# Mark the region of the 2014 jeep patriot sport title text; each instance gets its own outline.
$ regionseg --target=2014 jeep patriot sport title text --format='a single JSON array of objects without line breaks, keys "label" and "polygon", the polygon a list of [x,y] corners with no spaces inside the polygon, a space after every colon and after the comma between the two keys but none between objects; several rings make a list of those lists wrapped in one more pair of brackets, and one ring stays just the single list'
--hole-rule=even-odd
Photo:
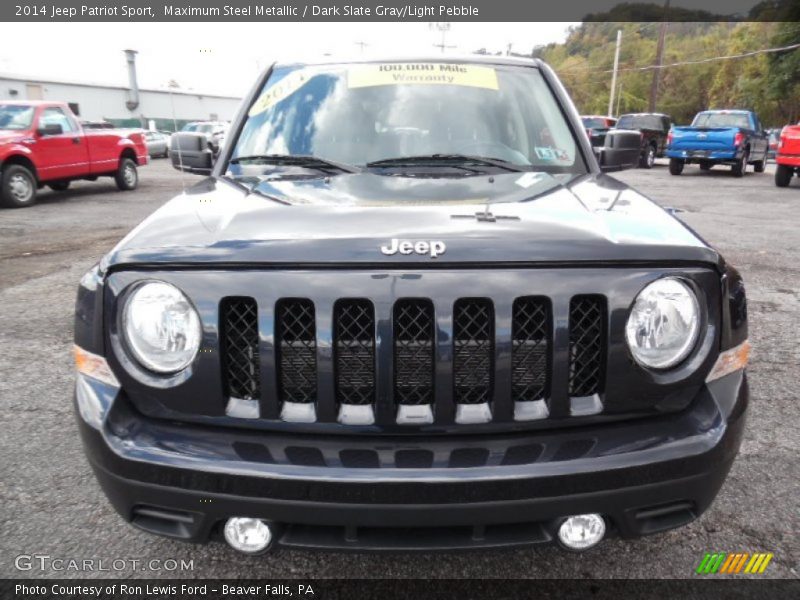
[{"label": "2014 jeep patriot sport title text", "polygon": [[581,551],[609,536],[637,537],[685,525],[704,513],[718,492],[739,448],[747,405],[747,318],[743,282],[736,270],[670,213],[603,172],[636,165],[640,157],[640,133],[613,129],[595,158],[574,106],[550,68],[538,61],[471,57],[467,59],[272,65],[247,97],[219,157],[192,132],[173,136],[171,157],[176,168],[208,176],[146,219],[82,278],[75,317],[76,411],[88,458],[107,496],[124,519],[149,532],[197,542],[221,538],[242,552],[257,553],[275,547],[373,551],[484,548],[553,542]]}]

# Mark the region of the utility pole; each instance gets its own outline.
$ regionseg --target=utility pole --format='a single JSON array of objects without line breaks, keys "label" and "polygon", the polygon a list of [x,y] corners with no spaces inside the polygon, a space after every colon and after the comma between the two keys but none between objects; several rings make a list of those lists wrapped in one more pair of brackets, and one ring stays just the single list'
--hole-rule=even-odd
[{"label": "utility pole", "polygon": [[650,90],[648,112],[655,112],[656,108],[661,71],[661,66],[663,63],[663,57],[665,38],[668,22],[668,13],[670,0],[665,0],[664,13],[661,24],[657,43],[655,68],[653,70],[653,75]]},{"label": "utility pole", "polygon": [[360,47],[360,52],[363,56],[364,50],[364,48],[369,45],[369,44],[363,41],[356,41],[358,42],[354,42],[354,44]]},{"label": "utility pole", "polygon": [[616,45],[612,78],[608,107],[608,117],[613,117],[613,103],[617,78],[618,73],[619,59],[621,44],[621,39],[622,31],[618,29],[617,34]]},{"label": "utility pole", "polygon": [[437,28],[441,33],[441,42],[438,44],[432,44],[436,47],[440,48],[442,53],[444,53],[446,49],[456,47],[451,45],[446,45],[446,35],[451,27],[451,23],[447,22],[436,22],[429,25],[430,29]]}]

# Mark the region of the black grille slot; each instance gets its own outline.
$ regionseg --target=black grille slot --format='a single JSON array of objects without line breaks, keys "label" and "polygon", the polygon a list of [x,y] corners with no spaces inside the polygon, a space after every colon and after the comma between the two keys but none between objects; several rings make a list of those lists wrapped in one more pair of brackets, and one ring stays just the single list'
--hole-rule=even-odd
[{"label": "black grille slot", "polygon": [[335,305],[334,317],[335,369],[336,397],[338,402],[344,404],[366,405],[374,402],[375,392],[375,329],[374,310],[370,301],[358,299],[339,300]]},{"label": "black grille slot", "polygon": [[281,402],[308,403],[315,401],[317,386],[316,339],[315,312],[313,303],[306,299],[283,299],[276,305],[276,338],[279,391]]},{"label": "black grille slot", "polygon": [[222,300],[220,311],[220,327],[222,339],[222,356],[226,396],[242,399],[259,399],[260,393],[259,341],[257,303],[253,298],[241,297],[229,297]]},{"label": "black grille slot", "polygon": [[522,297],[516,299],[513,306],[512,337],[512,396],[514,402],[539,400],[547,397],[549,392],[551,321],[550,303],[546,298],[536,297]]},{"label": "black grille slot", "polygon": [[584,397],[602,393],[604,385],[606,336],[606,314],[605,299],[598,296],[574,296],[570,304],[569,327],[569,393],[571,397]]},{"label": "black grille slot", "polygon": [[397,302],[394,307],[394,363],[395,395],[397,403],[412,405],[430,404],[433,400],[434,355],[434,312],[432,303],[428,300],[418,299],[405,299]]},{"label": "black grille slot", "polygon": [[455,303],[453,316],[454,322],[454,393],[456,402],[464,404],[477,404],[490,402],[494,371],[494,318],[492,302],[487,299],[460,299]]}]

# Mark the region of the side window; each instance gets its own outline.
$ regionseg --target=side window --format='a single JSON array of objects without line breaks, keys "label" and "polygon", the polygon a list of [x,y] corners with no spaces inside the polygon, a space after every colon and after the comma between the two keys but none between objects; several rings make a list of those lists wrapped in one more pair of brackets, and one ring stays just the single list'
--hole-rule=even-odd
[{"label": "side window", "polygon": [[662,117],[662,128],[665,133],[669,131],[671,126],[670,121],[668,117]]},{"label": "side window", "polygon": [[75,126],[70,118],[66,115],[62,109],[55,107],[48,107],[43,112],[40,118],[40,127],[48,125],[61,125],[62,129],[65,133],[72,132],[76,130]]}]

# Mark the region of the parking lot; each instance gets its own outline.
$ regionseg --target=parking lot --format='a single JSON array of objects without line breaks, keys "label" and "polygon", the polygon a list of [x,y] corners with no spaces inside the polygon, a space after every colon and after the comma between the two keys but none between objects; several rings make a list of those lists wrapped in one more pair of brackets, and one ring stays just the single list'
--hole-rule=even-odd
[{"label": "parking lot", "polygon": [[14,558],[22,554],[41,554],[64,559],[192,560],[193,571],[134,571],[128,568],[95,576],[302,577],[442,577],[459,578],[690,577],[705,552],[774,552],[774,558],[764,577],[798,577],[800,517],[798,447],[800,352],[796,341],[800,314],[800,183],[795,179],[787,190],[773,185],[772,167],[764,174],[749,173],[742,179],[733,178],[726,167],[704,173],[690,165],[681,177],[671,177],[663,160],[652,170],[632,170],[617,175],[664,205],[681,210],[678,216],[716,247],[744,274],[749,298],[750,336],[754,349],[750,372],[752,398],[748,425],[741,453],[712,509],[692,525],[673,532],[634,541],[610,540],[587,554],[567,554],[550,547],[512,551],[425,556],[407,555],[312,554],[286,551],[255,558],[240,556],[224,545],[191,546],[145,534],[128,526],[112,511],[84,458],[72,412],[72,326],[74,293],[80,276],[145,216],[197,178],[174,171],[163,159],[140,170],[140,188],[135,192],[118,193],[112,180],[76,183],[66,192],[43,191],[36,206],[24,210],[0,210],[0,414],[4,426],[0,438],[0,577],[89,576],[93,573],[15,569]]}]

